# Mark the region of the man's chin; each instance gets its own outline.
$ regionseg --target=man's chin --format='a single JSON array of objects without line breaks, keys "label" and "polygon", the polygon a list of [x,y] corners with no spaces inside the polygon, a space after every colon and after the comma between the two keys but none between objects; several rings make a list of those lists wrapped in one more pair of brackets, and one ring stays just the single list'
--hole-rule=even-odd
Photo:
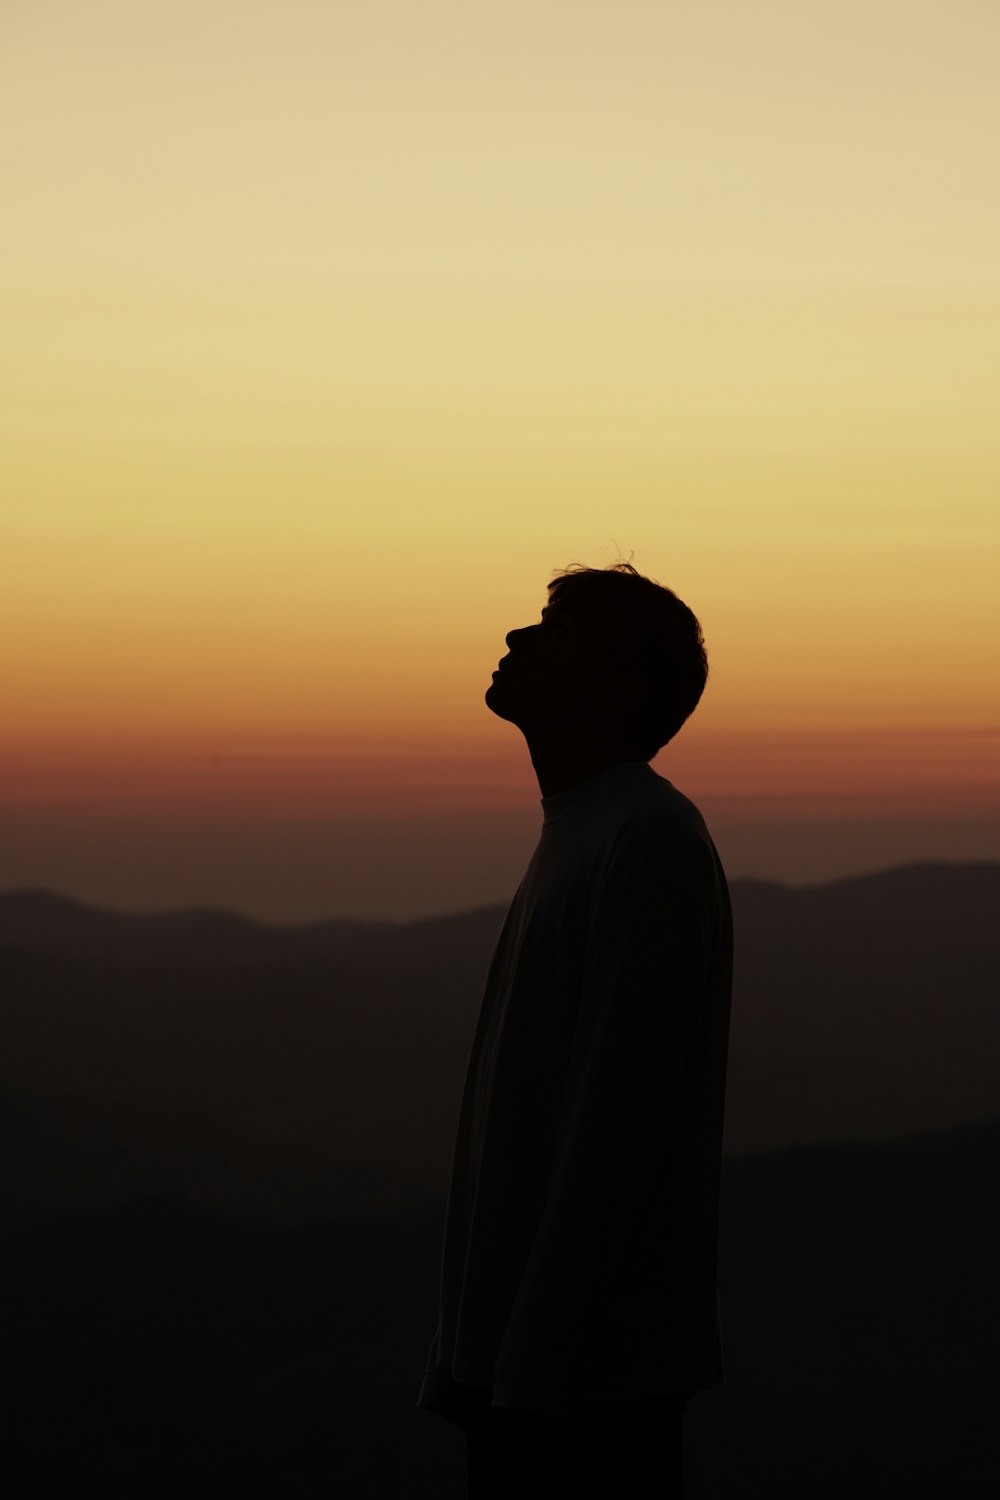
[{"label": "man's chin", "polygon": [[497,716],[509,722],[516,722],[513,717],[512,707],[504,702],[504,696],[502,690],[498,691],[499,684],[496,678],[487,689],[484,698],[487,707]]}]

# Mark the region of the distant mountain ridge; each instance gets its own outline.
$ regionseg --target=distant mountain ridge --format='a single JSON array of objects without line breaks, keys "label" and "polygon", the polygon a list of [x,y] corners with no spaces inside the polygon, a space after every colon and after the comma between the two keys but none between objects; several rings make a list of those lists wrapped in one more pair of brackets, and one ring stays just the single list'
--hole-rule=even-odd
[{"label": "distant mountain ridge", "polygon": [[[28,887],[0,891],[0,945],[9,940],[22,947],[33,937],[64,944],[93,931],[148,936],[159,933],[195,938],[216,928],[234,942],[239,935],[252,942],[251,935],[294,936],[297,941],[336,942],[352,931],[376,937],[382,933],[473,920],[487,913],[505,913],[505,903],[410,920],[331,918],[298,922],[276,922],[253,917],[227,907],[201,906],[132,911],[86,901],[44,888]],[[967,861],[928,860],[907,863],[814,884],[798,885],[757,877],[742,877],[729,880],[730,889],[785,892],[797,896],[833,890],[868,892],[890,887],[920,895],[938,887],[942,875],[970,890],[996,895],[1000,879],[1000,861],[985,860]]]},{"label": "distant mountain ridge", "polygon": [[[506,911],[505,905],[409,922],[265,923],[222,909],[129,913],[97,908],[42,890],[0,893],[0,1113],[8,1146],[0,1159],[0,1189],[13,1222],[144,1192],[177,1193],[228,1211],[291,1215],[399,1207],[446,1191],[462,1085],[489,960]],[[883,1139],[998,1117],[1000,1042],[1000,863],[928,861],[804,888],[750,880],[731,881],[736,945],[725,1149],[731,1155],[796,1144]]]},{"label": "distant mountain ridge", "polygon": [[376,958],[385,951],[383,939],[391,936],[405,945],[409,934],[432,937],[439,932],[468,925],[472,928],[500,926],[507,907],[490,907],[405,922],[333,918],[299,923],[268,922],[224,908],[200,907],[134,912],[98,906],[40,888],[0,892],[0,947],[82,957],[93,955],[145,961],[152,955],[177,959],[193,953],[200,959],[232,961],[256,956],[347,958],[361,953]]}]

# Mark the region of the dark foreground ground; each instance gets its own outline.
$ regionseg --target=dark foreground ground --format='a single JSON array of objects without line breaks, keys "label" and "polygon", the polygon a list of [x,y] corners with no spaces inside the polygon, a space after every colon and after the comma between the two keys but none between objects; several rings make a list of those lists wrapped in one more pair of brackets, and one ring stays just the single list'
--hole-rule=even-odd
[{"label": "dark foreground ground", "polygon": [[[9,1497],[70,1496],[91,1485],[107,1496],[429,1497],[458,1500],[465,1495],[465,1447],[461,1432],[414,1407],[434,1322],[443,1201],[395,1218],[280,1228],[225,1219],[180,1199],[157,1197],[25,1228],[3,1243],[3,1478]],[[1000,1264],[999,1122],[874,1145],[809,1147],[727,1159],[724,1179],[721,1288],[728,1373],[725,1386],[696,1396],[685,1421],[688,1500],[784,1494],[806,1497],[954,1497],[1000,1495],[1000,1294],[996,1267]]]}]

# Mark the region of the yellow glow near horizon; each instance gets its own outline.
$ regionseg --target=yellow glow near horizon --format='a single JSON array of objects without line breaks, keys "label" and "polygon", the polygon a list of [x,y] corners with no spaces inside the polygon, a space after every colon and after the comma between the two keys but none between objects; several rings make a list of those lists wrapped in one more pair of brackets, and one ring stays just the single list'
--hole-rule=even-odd
[{"label": "yellow glow near horizon", "polygon": [[[68,794],[74,759],[130,744],[154,789],[164,743],[228,750],[264,739],[280,757],[403,743],[430,768],[461,744],[485,767],[506,734],[481,703],[507,629],[538,617],[551,572],[574,560],[603,567],[621,553],[689,601],[704,625],[713,673],[703,703],[677,745],[719,743],[755,769],[739,794],[753,803],[776,736],[839,747],[815,767],[814,797],[849,784],[889,798],[898,782],[900,732],[952,731],[959,745],[1000,728],[998,680],[1000,202],[995,187],[997,14],[976,4],[589,4],[281,6],[185,0],[168,8],[103,0],[88,7],[18,7],[6,17],[0,72],[5,126],[4,351],[0,389],[5,484],[3,673],[8,768],[64,751]],[[707,790],[729,796],[725,765],[715,760]]]}]

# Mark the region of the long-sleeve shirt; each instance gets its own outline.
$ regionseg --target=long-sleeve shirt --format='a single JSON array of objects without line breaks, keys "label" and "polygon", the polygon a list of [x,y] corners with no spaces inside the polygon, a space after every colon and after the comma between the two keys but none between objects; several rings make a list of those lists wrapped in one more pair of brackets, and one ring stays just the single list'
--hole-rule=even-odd
[{"label": "long-sleeve shirt", "polygon": [[561,1414],[571,1400],[640,1396],[712,1386],[725,1380],[717,1277],[719,1205],[733,950],[732,914],[725,873],[699,809],[645,762],[629,760],[570,790],[542,798],[542,834],[505,920],[490,966],[467,1070],[455,1143],[443,1245],[438,1320],[417,1405],[458,1423],[478,1404]]}]

